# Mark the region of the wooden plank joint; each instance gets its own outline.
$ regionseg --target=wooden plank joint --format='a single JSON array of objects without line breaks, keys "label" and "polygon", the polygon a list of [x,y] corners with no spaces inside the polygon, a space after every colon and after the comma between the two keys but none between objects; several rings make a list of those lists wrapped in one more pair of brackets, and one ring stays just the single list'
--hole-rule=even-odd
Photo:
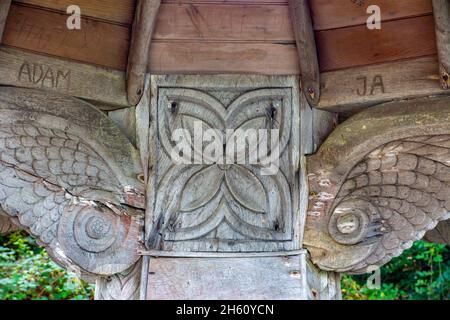
[{"label": "wooden plank joint", "polygon": [[311,106],[316,106],[320,99],[320,74],[315,37],[309,4],[308,0],[289,0],[289,5],[297,47],[299,59],[301,75],[302,88]]},{"label": "wooden plank joint", "polygon": [[133,24],[132,37],[128,59],[127,74],[127,94],[128,102],[133,105],[137,105],[144,91],[145,75],[147,71],[149,56],[149,52],[151,40],[155,24],[156,18],[160,5],[161,0],[139,0],[137,4],[134,23]]}]

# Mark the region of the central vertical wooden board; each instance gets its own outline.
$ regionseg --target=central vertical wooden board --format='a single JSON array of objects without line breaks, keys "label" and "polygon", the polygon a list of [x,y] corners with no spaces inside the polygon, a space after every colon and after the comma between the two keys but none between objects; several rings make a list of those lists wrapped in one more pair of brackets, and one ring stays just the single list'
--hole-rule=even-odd
[{"label": "central vertical wooden board", "polygon": [[[151,166],[146,227],[147,244],[150,249],[170,251],[229,252],[261,252],[295,250],[301,247],[299,166],[300,152],[300,103],[297,77],[223,75],[219,76],[168,76],[152,77],[152,137],[151,148],[153,155]],[[178,129],[186,132],[192,139],[193,161],[204,152],[209,142],[197,147],[197,137],[194,129],[198,125],[204,130],[213,129],[219,131],[224,139],[220,143],[220,148],[229,148],[234,133],[239,140],[245,135],[248,129],[261,130],[271,133],[273,129],[277,130],[279,156],[274,157],[275,162],[271,162],[273,172],[265,173],[267,166],[258,159],[257,165],[248,161],[258,150],[250,150],[253,146],[242,149],[245,156],[244,162],[221,163],[214,160],[205,158],[185,164],[178,164],[173,161],[172,152],[176,146],[172,136]],[[269,149],[274,148],[274,144],[270,142]],[[227,131],[232,133],[226,138]]]},{"label": "central vertical wooden board", "polygon": [[231,299],[242,300],[280,300],[289,299],[293,300],[306,299],[306,280],[304,256],[280,257],[248,258],[160,258],[150,258],[146,300],[226,300]]}]

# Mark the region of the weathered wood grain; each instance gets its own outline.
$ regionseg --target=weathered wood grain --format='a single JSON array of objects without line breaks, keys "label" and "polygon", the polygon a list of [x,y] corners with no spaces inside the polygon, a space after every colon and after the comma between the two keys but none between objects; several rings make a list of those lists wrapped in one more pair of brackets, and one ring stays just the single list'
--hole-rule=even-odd
[{"label": "weathered wood grain", "polygon": [[432,13],[431,0],[378,0],[364,1],[360,6],[354,1],[348,0],[310,0],[310,3],[315,30],[325,30],[366,24],[368,16],[366,10],[369,5],[379,5],[382,14],[381,16],[382,22],[423,15]]},{"label": "weathered wood grain", "polygon": [[62,12],[66,12],[68,6],[73,5],[79,5],[83,17],[89,17],[127,25],[132,25],[136,3],[136,0],[94,0],[96,1],[88,0],[15,0],[15,2],[54,10]]},{"label": "weathered wood grain", "polygon": [[[167,28],[177,29],[178,23],[192,28],[187,14],[182,14],[182,10],[198,10],[203,13],[202,18],[207,20],[211,18],[212,14],[207,14],[209,10],[214,11],[215,7],[225,7],[232,12],[240,11],[241,15],[245,13],[245,20],[254,18],[259,15],[261,23],[259,25],[267,25],[266,32],[269,36],[274,30],[278,30],[281,25],[288,25],[287,0],[162,0],[162,4],[159,25],[163,21],[172,21],[173,25]],[[67,7],[72,4],[79,5],[82,10],[83,16],[109,21],[116,23],[131,25],[136,0],[102,0],[93,2],[89,0],[15,0],[17,2],[65,12]],[[335,0],[310,0],[315,30],[324,30],[364,24],[368,16],[366,12],[367,5],[359,6],[351,1]],[[386,21],[432,13],[431,0],[374,0],[369,3],[377,5],[382,9],[382,21]],[[228,15],[225,17],[215,16],[219,19],[236,19]],[[227,23],[219,23],[226,28],[231,28]],[[237,23],[235,27],[239,27],[242,23]],[[214,24],[208,26],[214,28]]]},{"label": "weathered wood grain", "polygon": [[6,22],[10,7],[11,3],[11,0],[0,0],[0,44],[2,41],[3,33],[5,28]]},{"label": "weathered wood grain", "polygon": [[331,300],[340,299],[340,283],[338,274],[321,271],[312,265],[309,261],[308,255],[305,251],[295,256],[248,258],[208,258],[149,258],[141,295],[143,299],[181,299],[185,300],[202,299],[244,299],[248,300],[263,299],[291,299],[314,300]]},{"label": "weathered wood grain", "polygon": [[308,0],[290,0],[289,5],[291,17],[297,48],[299,59],[300,71],[301,75],[302,89],[311,106],[316,106],[320,98],[320,74],[317,51],[311,16],[310,6]]},{"label": "weathered wood grain", "polygon": [[66,26],[67,15],[54,12],[21,6],[13,3],[7,23],[3,41],[4,44],[33,51],[76,60],[122,70],[126,69],[130,33],[129,28],[117,25],[82,18],[81,30],[68,30]]},{"label": "weathered wood grain", "polygon": [[436,48],[433,15],[388,22],[383,22],[381,30],[370,30],[365,26],[360,26],[317,32],[316,39],[319,55],[319,63],[322,72],[358,66],[411,58],[436,54]]},{"label": "weathered wood grain", "polygon": [[160,0],[138,0],[136,9],[135,18],[132,29],[132,36],[128,58],[127,71],[126,75],[127,79],[127,97],[130,104],[137,105],[143,94],[145,77],[148,65],[150,45],[157,15],[159,11]]},{"label": "weathered wood grain", "polygon": [[[126,68],[129,39],[129,29],[122,26],[84,19],[82,30],[68,31],[64,24],[68,15],[13,4],[11,8],[12,12],[8,20],[3,43],[8,45],[123,70]],[[156,73],[222,73],[299,74],[297,53],[293,42],[284,42],[265,41],[263,30],[260,37],[253,37],[245,41],[233,41],[229,42],[208,40],[154,40],[150,52],[150,71]],[[318,32],[316,38],[319,49],[319,61],[322,71],[332,70],[379,62],[385,62],[437,53],[434,37],[434,22],[432,16],[427,16],[384,23],[382,30],[370,31],[364,26],[324,31]]]},{"label": "weathered wood grain", "polygon": [[125,76],[124,72],[106,69],[99,67],[46,56],[6,47],[0,48],[0,84],[5,85],[29,88],[43,89],[61,93],[66,95],[78,97],[103,103],[103,108],[110,109],[128,105],[125,88]]},{"label": "weathered wood grain", "polygon": [[439,61],[440,77],[441,85],[443,89],[450,89],[450,1],[446,0],[433,0],[433,8],[434,12],[435,22],[436,37]]},{"label": "weathered wood grain", "polygon": [[321,80],[322,96],[317,108],[326,110],[343,111],[353,110],[389,101],[395,99],[400,99],[446,93],[439,87],[439,75],[438,64],[436,56],[431,56],[416,59],[381,64],[321,73]]}]

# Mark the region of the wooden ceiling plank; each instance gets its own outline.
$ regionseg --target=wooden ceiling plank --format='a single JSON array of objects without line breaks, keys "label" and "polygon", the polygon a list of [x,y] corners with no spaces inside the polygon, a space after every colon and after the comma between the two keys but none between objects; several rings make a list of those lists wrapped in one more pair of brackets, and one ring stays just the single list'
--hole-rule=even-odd
[{"label": "wooden ceiling plank", "polygon": [[[10,46],[126,71],[130,34],[129,28],[119,25],[82,18],[82,29],[69,31],[66,27],[67,15],[40,9],[18,5],[13,3],[4,34],[4,43]],[[150,52],[150,71],[159,73],[194,72],[210,73],[229,72],[276,74],[298,74],[299,70],[297,53],[294,42],[257,40],[253,37],[252,41],[233,41],[227,42],[215,40],[153,40]],[[429,16],[412,18],[382,23],[382,30],[368,30],[365,26],[361,26],[316,32],[316,43],[318,47],[320,68],[322,72],[436,54],[436,46],[433,16]]]},{"label": "wooden ceiling plank", "polygon": [[44,8],[50,9],[65,13],[67,9],[70,5],[78,5],[81,10],[82,17],[89,17],[127,25],[131,25],[133,21],[136,0],[94,0],[96,1],[88,0],[14,0],[14,2]]},{"label": "wooden ceiling plank", "polygon": [[[186,23],[188,16],[179,14],[184,10],[198,10],[202,12],[218,11],[213,8],[219,6],[230,11],[230,15],[237,15],[233,20],[239,20],[238,16],[252,14],[256,7],[260,18],[261,29],[268,18],[277,20],[279,24],[289,24],[287,5],[288,0],[162,0],[161,15],[156,25],[164,25],[166,21],[170,21],[175,29],[181,23]],[[132,25],[136,0],[15,0],[14,2],[46,8],[66,13],[67,6],[74,4],[80,6],[83,16],[121,24]],[[366,11],[367,5],[358,6],[351,1],[333,0],[310,0],[314,30],[325,30],[365,24],[368,17]],[[382,21],[388,21],[430,14],[432,10],[431,0],[373,0],[370,4],[379,5],[382,10]],[[170,26],[165,26],[162,31],[167,30],[161,36],[173,34],[174,30],[169,30]],[[270,33],[272,28],[280,28],[275,24],[265,30]],[[286,36],[293,38],[292,31],[286,32]],[[269,10],[271,17],[264,14],[263,10]],[[208,19],[208,15],[202,14],[203,18]],[[159,34],[157,29],[155,34]]]},{"label": "wooden ceiling plank", "polygon": [[318,49],[320,68],[322,72],[392,61],[436,54],[436,47],[434,27],[434,23],[432,15],[425,16],[381,23],[383,27],[379,30],[370,30],[365,26],[360,26],[316,32],[316,41]]}]

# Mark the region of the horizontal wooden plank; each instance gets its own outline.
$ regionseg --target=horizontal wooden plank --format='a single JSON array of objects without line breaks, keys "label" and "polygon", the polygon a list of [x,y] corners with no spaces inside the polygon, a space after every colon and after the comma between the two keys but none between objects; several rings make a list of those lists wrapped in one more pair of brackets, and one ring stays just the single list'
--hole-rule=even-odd
[{"label": "horizontal wooden plank", "polygon": [[[224,73],[298,74],[299,70],[294,41],[282,41],[264,40],[264,31],[258,39],[256,31],[254,27],[252,41],[237,40],[233,41],[215,40],[214,37],[198,39],[180,39],[180,35],[169,34],[167,39],[160,36],[153,41],[150,54],[150,71],[157,73]],[[68,30],[65,23],[68,15],[14,4],[8,19],[3,42],[10,46],[113,68],[125,71],[129,45],[130,29],[124,26],[83,18],[81,30]],[[381,30],[369,30],[364,26],[322,31],[316,33],[321,71],[327,71],[436,54],[436,49],[433,16],[425,16],[383,23]],[[193,35],[194,29],[187,29],[185,35]],[[233,31],[236,39],[242,36]],[[163,24],[160,30],[165,29]]]},{"label": "horizontal wooden plank", "polygon": [[110,109],[128,105],[126,97],[125,84],[125,76],[124,72],[108,70],[90,65],[83,64],[26,52],[10,48],[0,47],[0,85],[5,85],[29,88],[35,88],[58,92],[64,94],[97,101],[102,103],[104,109]]},{"label": "horizontal wooden plank", "polygon": [[439,76],[438,65],[436,56],[430,56],[409,60],[382,64],[337,71],[322,73],[321,78],[321,83],[322,93],[318,108],[330,111],[345,111],[357,109],[377,104],[395,99],[401,99],[447,93],[439,86]]},{"label": "horizontal wooden plank", "polygon": [[[280,29],[279,25],[284,26],[289,25],[289,18],[287,6],[287,0],[165,0],[161,8],[160,17],[160,25],[165,21],[171,21],[173,29],[177,29],[183,24],[189,22],[189,16],[193,17],[192,24],[187,24],[190,29],[199,23],[216,28],[223,27],[228,30],[233,27],[238,29],[244,22],[248,25],[259,16],[258,27],[270,34],[273,28]],[[136,0],[100,0],[96,1],[86,0],[16,0],[16,2],[50,9],[65,12],[68,6],[73,4],[80,6],[84,16],[130,25],[133,20],[134,11]],[[368,17],[366,10],[368,5],[358,5],[351,1],[333,0],[310,0],[315,30],[323,30],[365,24]],[[378,5],[382,11],[382,21],[386,21],[428,14],[432,12],[431,0],[373,0],[370,4]],[[217,6],[229,9],[224,15],[213,15],[221,9],[211,9]],[[228,23],[229,19],[236,23],[232,27]],[[195,14],[197,10],[201,13],[197,19]],[[263,9],[264,6],[272,6],[272,9]],[[283,37],[289,37],[289,29]],[[237,23],[239,19],[246,21]],[[275,20],[279,23],[271,23]],[[206,34],[212,34],[213,30]],[[214,24],[208,22],[212,20]],[[245,34],[245,29],[241,31]]]},{"label": "horizontal wooden plank", "polygon": [[190,4],[165,4],[161,6],[154,35],[154,39],[161,40],[175,40],[180,39],[184,40],[213,41],[280,41],[293,42],[294,38],[291,22],[289,18],[289,13],[288,6],[282,5],[255,5],[251,6],[239,5],[204,4],[188,5]]},{"label": "horizontal wooden plank", "polygon": [[70,5],[78,5],[81,10],[81,14],[86,17],[92,17],[118,23],[131,25],[134,15],[136,0],[94,0],[96,1],[88,0],[15,0],[15,2],[51,9],[63,12],[65,12]]},{"label": "horizontal wooden plank", "polygon": [[68,30],[66,26],[67,15],[23,6],[15,4],[11,6],[2,43],[7,45],[47,54],[118,69],[125,70],[127,61],[130,33],[128,28],[121,26],[87,19],[83,19],[81,30]]},{"label": "horizontal wooden plank", "polygon": [[376,0],[366,1],[364,5],[359,5],[354,1],[348,0],[344,1],[340,0],[310,0],[311,9],[315,30],[322,30],[366,24],[368,18],[367,9],[368,5],[378,5],[381,10],[381,17],[382,21],[387,21],[410,17],[425,15],[432,13],[432,9],[431,0]]},{"label": "horizontal wooden plank", "polygon": [[364,26],[360,26],[324,31],[316,32],[316,42],[319,55],[320,67],[322,71],[327,71],[371,64],[436,54],[437,50],[434,29],[434,20],[432,15],[388,22],[383,22],[381,30],[370,30]]},{"label": "horizontal wooden plank", "polygon": [[192,42],[153,42],[151,46],[150,55],[150,72],[158,74],[174,74],[178,73],[195,74],[202,73],[207,74],[216,73],[242,73],[283,75],[286,74],[298,74],[299,70],[297,54],[295,44],[244,43],[233,43],[211,42],[204,43]]}]

